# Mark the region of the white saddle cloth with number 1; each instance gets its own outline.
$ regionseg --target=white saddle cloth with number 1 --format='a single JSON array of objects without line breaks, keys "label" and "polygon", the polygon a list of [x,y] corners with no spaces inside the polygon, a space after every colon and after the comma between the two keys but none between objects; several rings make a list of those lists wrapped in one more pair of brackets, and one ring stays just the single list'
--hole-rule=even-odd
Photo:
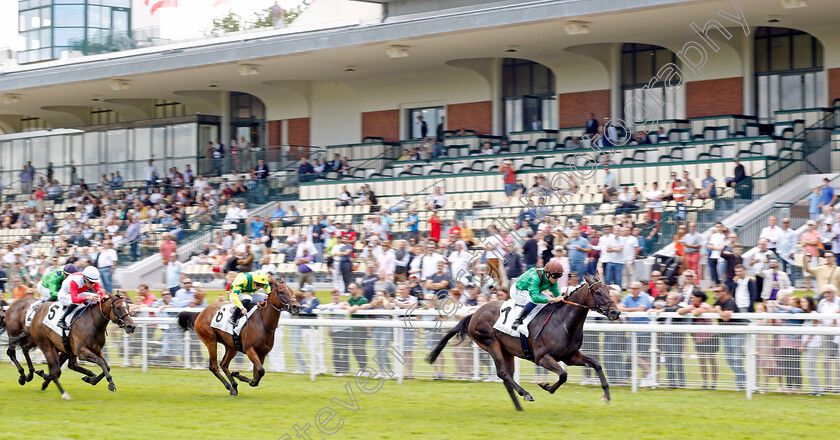
[{"label": "white saddle cloth with number 1", "polygon": [[211,321],[211,327],[232,335],[234,334],[239,335],[241,331],[244,327],[248,320],[258,309],[256,305],[248,312],[247,317],[242,317],[238,320],[235,329],[230,322],[230,318],[237,307],[232,304],[221,307],[216,313]]},{"label": "white saddle cloth with number 1", "polygon": [[500,310],[500,315],[493,327],[496,330],[514,337],[519,337],[520,333],[527,337],[529,334],[528,325],[539,312],[546,304],[536,304],[536,306],[525,318],[522,325],[518,326],[518,331],[511,328],[513,323],[523,310],[524,305],[517,305],[515,299],[510,299],[502,303]]}]

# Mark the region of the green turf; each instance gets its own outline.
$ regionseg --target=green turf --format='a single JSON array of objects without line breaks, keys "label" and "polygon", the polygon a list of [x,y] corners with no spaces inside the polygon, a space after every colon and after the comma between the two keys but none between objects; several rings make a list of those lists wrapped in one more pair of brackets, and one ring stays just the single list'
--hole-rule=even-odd
[{"label": "green turf", "polygon": [[[6,364],[0,365],[0,438],[11,439],[277,439],[289,432],[294,439],[293,425],[311,424],[310,438],[367,439],[540,439],[544,438],[585,439],[665,439],[698,438],[729,439],[836,439],[835,422],[840,405],[840,398],[779,395],[757,395],[753,401],[746,401],[742,392],[645,390],[633,395],[627,388],[614,389],[612,405],[600,402],[600,388],[565,385],[553,396],[530,383],[523,384],[537,399],[526,404],[524,413],[515,413],[501,383],[406,381],[402,386],[391,380],[385,381],[381,389],[370,395],[361,393],[350,377],[320,377],[314,382],[303,376],[268,372],[259,388],[240,386],[240,396],[232,398],[207,370],[154,369],[144,375],[139,369],[114,368],[112,372],[119,391],[108,393],[104,381],[95,387],[82,383],[77,373],[66,371],[61,379],[74,400],[63,402],[54,386],[42,393],[39,380],[22,387],[15,382],[16,373]],[[332,436],[324,436],[314,426],[315,413],[330,405],[344,421],[340,430]],[[347,384],[353,389],[359,408],[356,413],[329,401],[334,398],[348,401]]]}]

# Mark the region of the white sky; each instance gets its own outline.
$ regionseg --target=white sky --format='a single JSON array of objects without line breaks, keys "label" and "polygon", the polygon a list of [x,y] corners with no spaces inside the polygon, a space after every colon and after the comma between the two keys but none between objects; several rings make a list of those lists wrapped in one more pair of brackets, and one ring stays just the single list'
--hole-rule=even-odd
[{"label": "white sky", "polygon": [[[183,26],[194,30],[201,29],[210,29],[212,25],[212,19],[224,15],[231,9],[244,18],[251,18],[254,12],[264,9],[274,4],[274,0],[230,0],[215,7],[211,5],[217,0],[179,0],[179,8],[160,9],[155,15],[159,16],[187,14],[190,18],[189,26]],[[17,43],[18,15],[18,0],[0,0],[0,48],[9,48],[16,49]],[[133,0],[133,10],[132,14],[135,18],[140,14],[150,16],[142,13],[149,8],[144,4],[144,0]],[[294,7],[301,3],[301,0],[279,0],[278,3],[286,9]],[[144,27],[140,20],[134,18],[133,28]],[[155,0],[149,0],[149,4],[154,4]],[[178,12],[173,9],[183,9]]]}]

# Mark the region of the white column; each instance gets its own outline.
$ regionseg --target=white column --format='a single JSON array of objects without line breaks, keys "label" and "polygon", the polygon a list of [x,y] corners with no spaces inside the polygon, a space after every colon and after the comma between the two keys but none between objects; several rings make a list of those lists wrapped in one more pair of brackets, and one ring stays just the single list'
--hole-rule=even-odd
[{"label": "white column", "polygon": [[638,367],[637,354],[638,356],[637,333],[635,332],[631,332],[631,391],[634,393],[638,392],[638,380],[637,375]]},{"label": "white column", "polygon": [[146,373],[148,369],[148,326],[144,324],[145,325],[141,325],[141,360],[142,372]]},{"label": "white column", "polygon": [[490,83],[491,91],[492,115],[492,135],[503,135],[503,114],[504,104],[503,99],[502,68],[503,58],[494,58],[491,63]]},{"label": "white column", "polygon": [[[610,89],[610,119],[619,119],[623,117],[623,100],[621,86],[621,43],[614,44],[609,53],[608,74]],[[625,121],[630,129],[635,121]],[[595,117],[602,117],[600,114]],[[600,121],[602,126],[604,121]]]},{"label": "white column", "polygon": [[753,32],[748,36],[741,37],[741,48],[740,52],[742,65],[743,85],[743,114],[748,115],[757,115],[755,105],[756,93],[755,89],[754,42]]},{"label": "white column", "polygon": [[227,146],[225,154],[229,156],[230,147],[228,144],[231,139],[231,129],[230,106],[230,92],[222,91],[220,98],[221,125],[220,130],[220,138],[223,144]]}]

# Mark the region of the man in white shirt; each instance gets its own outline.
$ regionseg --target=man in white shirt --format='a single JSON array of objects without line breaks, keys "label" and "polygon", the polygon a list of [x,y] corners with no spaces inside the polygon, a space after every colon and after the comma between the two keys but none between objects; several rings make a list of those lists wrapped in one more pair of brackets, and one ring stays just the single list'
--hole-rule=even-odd
[{"label": "man in white shirt", "polygon": [[449,254],[447,259],[451,265],[450,273],[453,280],[463,283],[466,283],[466,277],[470,276],[469,264],[473,257],[472,253],[467,252],[465,242],[458,240],[455,245],[455,251]]},{"label": "man in white shirt", "polygon": [[446,262],[445,258],[441,255],[435,252],[437,246],[433,240],[430,240],[426,245],[426,251],[424,255],[420,257],[420,276],[421,284],[424,284],[426,280],[430,279],[437,272],[438,262]]},{"label": "man in white shirt", "polygon": [[149,159],[146,167],[144,167],[143,175],[147,185],[147,187],[154,185],[158,172],[156,168],[153,164],[153,160]]},{"label": "man in white shirt", "polygon": [[710,276],[714,284],[719,284],[723,274],[719,274],[717,270],[721,252],[724,248],[726,244],[726,238],[724,234],[718,231],[717,227],[713,227],[707,246],[709,250],[708,259],[708,264],[710,272]]},{"label": "man in white shirt", "polygon": [[664,195],[663,191],[659,190],[657,181],[652,183],[652,188],[645,193],[645,197],[648,201],[647,204],[650,216],[655,222],[661,221],[663,206],[661,201]]},{"label": "man in white shirt", "polygon": [[[837,388],[840,377],[840,373],[836,373],[838,370],[838,364],[840,360],[840,353],[838,349],[839,338],[835,336],[834,338],[827,337],[823,337],[823,370],[825,373],[825,386],[828,388]],[[837,287],[832,284],[827,284],[823,286],[823,297],[820,301],[817,308],[817,313],[837,314],[840,309],[840,298],[837,294]],[[822,325],[834,327],[838,325],[838,320],[824,319]]]},{"label": "man in white shirt", "polygon": [[434,209],[443,209],[446,204],[448,196],[442,193],[441,187],[436,187],[434,193],[427,195],[428,207],[429,210]]},{"label": "man in white shirt", "polygon": [[225,218],[225,223],[233,223],[238,222],[240,216],[239,207],[235,204],[231,204],[226,213]]},{"label": "man in white shirt", "polygon": [[747,276],[755,276],[756,286],[759,292],[763,291],[763,274],[765,270],[769,268],[769,261],[775,259],[777,256],[775,252],[768,249],[768,240],[765,238],[761,238],[758,243],[757,248],[753,253],[746,265],[747,269]]},{"label": "man in white shirt", "polygon": [[106,240],[103,244],[103,248],[99,253],[98,257],[95,263],[100,272],[102,288],[109,293],[113,291],[113,284],[112,277],[114,269],[118,260],[117,252],[113,248],[112,242],[110,240]]},{"label": "man in white shirt", "polygon": [[770,216],[768,222],[769,225],[767,227],[763,228],[760,234],[760,238],[763,238],[767,240],[767,249],[771,250],[775,252],[777,246],[777,242],[782,233],[782,229],[777,226],[777,217],[773,216]]},{"label": "man in white shirt", "polygon": [[623,285],[629,285],[635,281],[635,260],[641,249],[638,242],[637,238],[630,234],[630,228],[623,227],[621,230],[621,237],[623,244],[622,260],[624,264],[623,269]]},{"label": "man in white shirt", "polygon": [[395,267],[396,269],[396,260],[395,251],[390,248],[390,242],[386,240],[382,242],[382,253],[377,258],[378,266],[377,273],[385,273],[386,279],[393,282]]},{"label": "man in white shirt", "polygon": [[604,268],[604,277],[606,285],[617,285],[621,287],[623,267],[623,241],[613,233],[611,226],[604,227],[604,233],[599,242],[599,247],[601,251],[601,261]]}]

